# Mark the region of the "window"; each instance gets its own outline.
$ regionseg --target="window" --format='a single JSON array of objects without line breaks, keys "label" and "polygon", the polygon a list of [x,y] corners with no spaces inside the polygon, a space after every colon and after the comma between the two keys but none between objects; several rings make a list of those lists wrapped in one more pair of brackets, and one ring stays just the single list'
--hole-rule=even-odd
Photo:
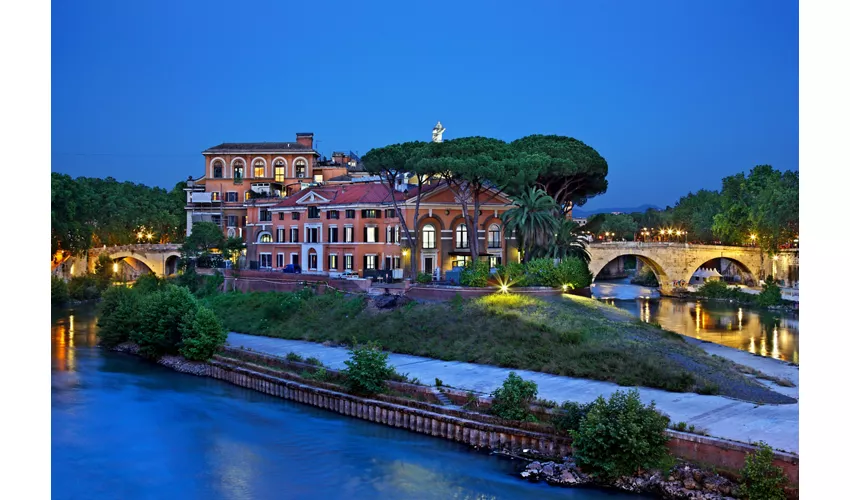
[{"label": "window", "polygon": [[244,199],[246,202],[251,199],[252,192],[253,191],[249,190],[244,193]]},{"label": "window", "polygon": [[275,181],[280,182],[285,182],[285,162],[282,160],[277,160],[274,165],[274,177]]},{"label": "window", "polygon": [[273,242],[271,233],[265,232],[260,235],[259,239],[259,243],[269,243]]},{"label": "window", "polygon": [[375,255],[367,255],[365,256],[364,265],[365,269],[370,270],[375,270],[376,268],[377,260],[377,256]]},{"label": "window", "polygon": [[456,229],[456,248],[460,249],[465,248],[469,248],[468,235],[467,226],[464,224],[459,224]]},{"label": "window", "polygon": [[213,191],[212,193],[211,191],[211,201],[220,201],[221,199],[220,195],[221,193],[217,191]]},{"label": "window", "polygon": [[307,227],[306,230],[306,242],[311,243],[319,243],[319,234],[320,228],[316,227]]},{"label": "window", "polygon": [[291,264],[297,265],[301,265],[299,263],[299,257],[297,253],[292,253],[291,256]]},{"label": "window", "polygon": [[262,222],[268,222],[272,220],[272,216],[270,211],[267,209],[260,209],[259,214],[259,220]]},{"label": "window", "polygon": [[378,228],[373,226],[364,228],[364,241],[368,243],[374,243],[378,242]]},{"label": "window", "polygon": [[349,209],[345,210],[345,215],[346,219],[351,219],[355,218],[355,210],[353,209]]},{"label": "window", "polygon": [[322,183],[323,181],[323,175],[321,174],[314,174],[313,179],[315,183]]},{"label": "window", "polygon": [[298,243],[299,241],[299,233],[298,235],[299,229],[300,228],[294,227],[290,229],[290,242],[293,243]]},{"label": "window", "polygon": [[385,217],[388,218],[394,218],[395,216],[395,209],[388,209],[386,210],[385,211]]},{"label": "window", "polygon": [[230,227],[237,227],[238,223],[238,216],[232,215],[228,215],[227,218],[227,226]]},{"label": "window", "polygon": [[284,253],[278,253],[277,256],[277,267],[282,269],[285,265],[285,257]]},{"label": "window", "polygon": [[302,159],[298,159],[295,163],[295,172],[297,178],[304,178],[306,174],[306,169],[307,165],[306,161]]},{"label": "window", "polygon": [[248,221],[247,215],[243,215],[242,218],[243,218],[242,225],[243,226],[247,226],[247,219]]},{"label": "window", "polygon": [[241,183],[242,179],[244,176],[244,164],[241,160],[237,160],[237,161],[233,163],[233,178],[236,183]]},{"label": "window", "polygon": [[470,263],[471,263],[471,256],[457,256],[456,260],[453,261],[453,266],[456,267],[464,267]]},{"label": "window", "polygon": [[331,210],[327,211],[327,219],[339,219],[339,211],[337,210]]},{"label": "window", "polygon": [[380,214],[379,210],[375,209],[363,209],[361,215],[364,218],[379,218]]},{"label": "window", "polygon": [[261,178],[265,177],[265,162],[262,160],[255,160],[253,167],[253,178]]},{"label": "window", "polygon": [[401,232],[401,228],[400,226],[396,226],[395,229],[395,243],[400,243],[401,241],[401,235],[400,230]]},{"label": "window", "polygon": [[308,254],[308,269],[315,270],[318,268],[318,261],[317,254],[314,250]]},{"label": "window", "polygon": [[279,212],[279,220],[284,220],[284,212]]},{"label": "window", "polygon": [[345,254],[347,255],[344,255],[344,269],[349,271],[354,269],[353,268],[353,255],[349,254]]},{"label": "window", "polygon": [[321,218],[320,217],[320,211],[318,207],[314,206],[310,206],[309,208],[308,206],[308,218],[313,219]]},{"label": "window", "polygon": [[336,254],[330,254],[328,257],[328,267],[329,271],[330,269],[337,270],[338,268],[338,258]]},{"label": "window", "polygon": [[270,253],[261,253],[260,256],[260,268],[271,268],[272,260],[272,254]]},{"label": "window", "polygon": [[216,160],[213,164],[213,178],[222,178],[223,176],[223,164],[220,160]]},{"label": "window", "polygon": [[488,248],[501,248],[501,230],[500,226],[496,224],[492,224],[489,228],[488,233]]},{"label": "window", "polygon": [[354,242],[353,237],[353,227],[351,226],[344,226],[343,242],[348,243]]},{"label": "window", "polygon": [[428,224],[423,227],[422,242],[422,249],[432,249],[436,248],[436,232],[434,226],[430,224]]},{"label": "window", "polygon": [[238,202],[238,192],[227,192],[226,195],[226,200],[224,201],[231,202]]},{"label": "window", "polygon": [[285,229],[281,227],[282,228],[277,228],[277,242],[281,243],[285,242]]},{"label": "window", "polygon": [[292,220],[300,220],[300,213],[298,212],[292,212]]},{"label": "window", "polygon": [[216,214],[212,214],[214,215],[211,215],[211,222],[215,224],[220,226],[221,224],[221,215]]},{"label": "window", "polygon": [[400,269],[401,267],[401,258],[398,256],[394,256],[393,259],[393,269]]},{"label": "window", "polygon": [[389,225],[386,229],[386,241],[389,243],[394,243],[396,242],[395,237],[395,228]]},{"label": "window", "polygon": [[502,261],[501,256],[490,256],[489,259],[489,266],[490,268],[494,268],[500,265],[501,265]]},{"label": "window", "polygon": [[339,241],[338,236],[338,228],[336,227],[329,227],[328,232],[328,242],[331,243],[336,243]]}]

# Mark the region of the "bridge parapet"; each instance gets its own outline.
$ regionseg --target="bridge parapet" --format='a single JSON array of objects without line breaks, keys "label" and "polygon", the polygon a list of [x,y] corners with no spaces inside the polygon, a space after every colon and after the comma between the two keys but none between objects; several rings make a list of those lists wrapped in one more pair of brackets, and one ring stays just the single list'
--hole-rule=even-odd
[{"label": "bridge parapet", "polygon": [[181,246],[180,244],[133,244],[108,246],[90,249],[88,253],[95,255],[106,252],[112,254],[122,252],[129,252],[146,254],[147,253],[156,253],[179,252]]}]

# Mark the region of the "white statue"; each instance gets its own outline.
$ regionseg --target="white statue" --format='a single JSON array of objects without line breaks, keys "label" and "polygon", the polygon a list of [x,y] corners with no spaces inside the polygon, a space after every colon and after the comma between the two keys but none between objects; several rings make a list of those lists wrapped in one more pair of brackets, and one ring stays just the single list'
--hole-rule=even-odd
[{"label": "white statue", "polygon": [[442,134],[446,129],[442,126],[440,122],[438,121],[432,132],[432,142],[442,143]]}]

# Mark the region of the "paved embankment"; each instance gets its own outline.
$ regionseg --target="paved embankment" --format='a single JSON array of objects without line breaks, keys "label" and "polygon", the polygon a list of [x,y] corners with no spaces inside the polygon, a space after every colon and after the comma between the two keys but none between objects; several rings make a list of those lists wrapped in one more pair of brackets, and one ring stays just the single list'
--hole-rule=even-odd
[{"label": "paved embankment", "polygon": [[[655,401],[658,409],[669,415],[673,422],[683,421],[705,430],[712,436],[744,442],[765,441],[776,449],[799,453],[799,404],[761,405],[733,400],[719,396],[700,395],[693,393],[675,393],[640,387],[641,399],[646,402]],[[469,363],[445,361],[422,357],[390,353],[389,361],[399,372],[433,385],[435,378],[440,378],[444,384],[464,390],[490,393],[500,386],[511,370],[538,384],[538,398],[560,402],[568,400],[583,403],[589,402],[601,395],[606,397],[622,387],[612,383]],[[349,357],[346,349],[309,342],[248,335],[231,332],[228,336],[228,344],[236,348],[243,347],[256,351],[281,356],[294,352],[304,357],[316,357],[330,368],[345,369],[344,363]],[[728,358],[739,357],[733,361],[761,370],[769,375],[788,379],[796,384],[797,379],[786,373],[784,367],[770,365],[767,358],[754,359],[738,356],[741,351],[711,344],[709,353]],[[797,388],[792,388],[794,395],[784,390],[785,395],[796,397]],[[777,392],[782,388],[769,384]]]}]

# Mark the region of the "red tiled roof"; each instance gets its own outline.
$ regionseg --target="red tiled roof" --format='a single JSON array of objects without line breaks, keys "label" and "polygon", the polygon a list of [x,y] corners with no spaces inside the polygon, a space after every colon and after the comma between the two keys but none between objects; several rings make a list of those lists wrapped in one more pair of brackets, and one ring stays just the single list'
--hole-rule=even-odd
[{"label": "red tiled roof", "polygon": [[[324,205],[342,205],[372,203],[376,204],[391,203],[392,199],[388,193],[385,185],[378,183],[363,183],[361,184],[348,184],[333,186],[312,187],[293,194],[277,204],[274,208],[281,208],[301,206],[296,202],[311,192],[328,200]],[[396,200],[404,202],[404,194],[400,192],[394,192]]]}]

